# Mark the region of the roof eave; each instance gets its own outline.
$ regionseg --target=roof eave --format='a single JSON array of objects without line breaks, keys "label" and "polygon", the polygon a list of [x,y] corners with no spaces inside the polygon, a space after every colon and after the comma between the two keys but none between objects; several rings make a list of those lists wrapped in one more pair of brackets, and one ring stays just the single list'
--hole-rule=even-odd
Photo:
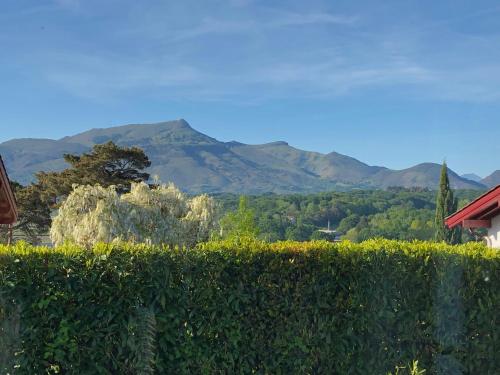
[{"label": "roof eave", "polygon": [[15,196],[12,190],[6,169],[2,159],[0,155],[0,178],[2,181],[2,188],[8,201],[10,208],[11,213],[9,222],[4,224],[12,224],[16,222],[18,218],[18,212],[16,200]]},{"label": "roof eave", "polygon": [[496,212],[496,208],[500,207],[500,185],[499,185],[477,198],[472,202],[455,213],[449,216],[445,219],[445,223],[450,229],[457,226],[463,225],[464,221],[474,219],[483,216],[480,214],[485,214],[492,210]]}]

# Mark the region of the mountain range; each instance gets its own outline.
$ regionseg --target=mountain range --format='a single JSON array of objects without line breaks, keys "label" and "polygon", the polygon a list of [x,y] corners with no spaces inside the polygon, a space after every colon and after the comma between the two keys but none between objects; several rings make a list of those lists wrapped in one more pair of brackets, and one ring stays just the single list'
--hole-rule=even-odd
[{"label": "mountain range", "polygon": [[[37,171],[57,171],[68,167],[62,157],[64,153],[79,154],[90,150],[93,145],[110,141],[123,146],[137,146],[143,148],[152,162],[148,172],[159,177],[162,182],[171,181],[189,193],[207,192],[211,193],[226,192],[256,194],[269,192],[282,193],[300,193],[359,188],[386,188],[392,186],[434,188],[438,187],[441,165],[433,163],[423,163],[400,171],[378,166],[371,166],[351,157],[334,152],[326,154],[297,149],[284,142],[276,142],[258,145],[251,145],[238,142],[222,142],[196,131],[183,119],[152,124],[135,124],[92,130],[57,140],[43,139],[13,139],[0,144],[0,151],[12,179],[24,184],[32,182]],[[460,176],[449,169],[450,182],[453,188],[470,189],[483,189],[500,183],[500,170],[480,181]]]},{"label": "mountain range", "polygon": [[483,179],[479,176],[473,173],[468,173],[470,174],[465,174],[461,175],[461,177],[466,179],[481,183],[481,182]]}]

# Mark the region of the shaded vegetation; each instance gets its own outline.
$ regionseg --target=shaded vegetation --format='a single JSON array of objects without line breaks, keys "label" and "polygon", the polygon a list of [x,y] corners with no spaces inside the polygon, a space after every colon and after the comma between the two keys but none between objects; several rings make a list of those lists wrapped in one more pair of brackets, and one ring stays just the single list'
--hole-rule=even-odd
[{"label": "shaded vegetation", "polygon": [[[51,212],[49,206],[43,201],[40,189],[35,185],[23,186],[16,182],[11,182],[11,187],[16,197],[18,213],[18,221],[13,225],[14,240],[25,240],[34,244],[39,243],[41,237],[47,234],[51,223]],[[8,237],[8,230],[7,226],[0,226],[0,241],[6,242]]]},{"label": "shaded vegetation", "polygon": [[451,189],[448,174],[448,170],[446,162],[444,162],[442,167],[439,188],[437,195],[436,205],[435,228],[435,241],[444,241],[450,244],[456,244],[461,242],[461,228],[457,227],[452,229],[448,228],[445,223],[446,218],[457,211],[458,207],[458,201],[454,196],[453,192]]},{"label": "shaded vegetation", "polygon": [[24,374],[62,373],[69,374],[133,374],[142,373],[187,374],[257,373],[266,374],[385,374],[389,373],[436,374],[495,374],[500,366],[498,351],[500,344],[500,253],[477,244],[454,246],[423,242],[369,241],[361,244],[317,242],[300,243],[292,242],[270,244],[248,240],[236,246],[232,241],[208,243],[196,249],[180,250],[157,247],[117,245],[98,245],[91,251],[69,246],[54,249],[34,248],[19,243],[16,247],[0,247],[0,346],[1,372]]},{"label": "shaded vegetation", "polygon": [[43,193],[45,200],[55,204],[58,199],[66,197],[72,190],[74,184],[83,185],[99,185],[106,187],[113,185],[121,192],[129,191],[131,182],[140,182],[149,180],[149,174],[142,170],[152,165],[143,150],[137,147],[120,147],[111,142],[93,146],[91,152],[80,155],[64,154],[64,160],[71,166],[60,172],[38,172],[36,176],[37,180],[36,184]]}]

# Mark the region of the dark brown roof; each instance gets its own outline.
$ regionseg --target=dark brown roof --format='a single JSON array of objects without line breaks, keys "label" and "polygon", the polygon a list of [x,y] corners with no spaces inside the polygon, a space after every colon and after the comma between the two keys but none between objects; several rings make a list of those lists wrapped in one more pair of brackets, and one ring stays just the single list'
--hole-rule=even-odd
[{"label": "dark brown roof", "polygon": [[12,224],[16,222],[18,214],[16,202],[14,194],[11,188],[9,179],[1,156],[0,157],[0,224]]}]

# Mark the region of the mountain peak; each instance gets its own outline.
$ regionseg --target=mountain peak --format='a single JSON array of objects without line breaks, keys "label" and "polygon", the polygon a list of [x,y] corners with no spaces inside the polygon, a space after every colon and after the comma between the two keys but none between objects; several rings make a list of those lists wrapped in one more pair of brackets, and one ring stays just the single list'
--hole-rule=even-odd
[{"label": "mountain peak", "polygon": [[497,170],[482,180],[481,179],[481,183],[482,183],[488,187],[492,188],[498,185],[500,185],[500,170]]},{"label": "mountain peak", "polygon": [[185,119],[181,118],[180,119],[167,121],[163,121],[156,123],[137,124],[134,126],[156,126],[172,128],[181,129],[191,130],[195,131],[191,126]]},{"label": "mountain peak", "polygon": [[[236,142],[220,142],[192,128],[188,122],[182,119],[145,124],[131,124],[101,129],[94,129],[59,140],[14,140],[0,145],[0,150],[12,178],[26,184],[33,180],[33,174],[39,171],[57,171],[68,167],[63,158],[64,153],[80,154],[89,150],[93,145],[112,141],[121,146],[136,146],[144,149],[152,163],[149,173],[160,176],[163,181],[171,181],[188,192],[213,192],[258,193],[271,192],[288,193],[322,191],[355,188],[383,188],[389,186],[417,186],[433,188],[438,187],[441,165],[425,163],[400,171],[368,165],[354,158],[334,152],[326,154],[298,149],[283,141],[257,145],[249,145]],[[455,188],[485,189],[484,185],[462,178],[450,170],[450,181]],[[486,181],[494,185],[496,176],[500,179],[500,170]]]},{"label": "mountain peak", "polygon": [[70,137],[66,137],[60,140],[66,142],[79,143],[90,147],[90,146],[111,141],[121,145],[130,145],[145,146],[149,144],[211,144],[218,143],[218,141],[197,131],[191,127],[187,121],[183,119],[178,120],[144,124],[131,124],[107,128],[93,129]]},{"label": "mountain peak", "polygon": [[276,142],[272,142],[265,144],[268,146],[289,146],[289,143],[285,141],[274,141]]},{"label": "mountain peak", "polygon": [[[192,128],[191,126],[185,119],[181,118],[177,120],[174,121],[176,121],[181,125],[188,128]],[[168,123],[170,121],[164,121]]]}]

